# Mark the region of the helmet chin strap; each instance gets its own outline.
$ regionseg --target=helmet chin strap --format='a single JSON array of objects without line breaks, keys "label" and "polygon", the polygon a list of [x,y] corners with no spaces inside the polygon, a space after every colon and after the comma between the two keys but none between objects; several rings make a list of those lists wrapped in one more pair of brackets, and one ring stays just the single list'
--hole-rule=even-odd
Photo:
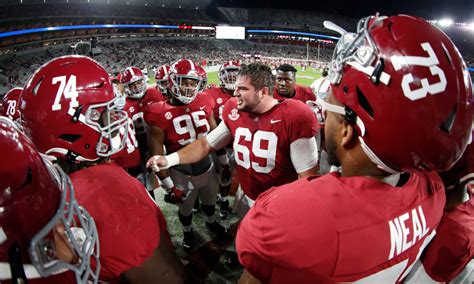
[{"label": "helmet chin strap", "polygon": [[388,173],[393,174],[402,173],[394,170],[385,164],[365,143],[362,137],[360,136],[359,135],[359,140],[363,151],[376,166],[380,169]]},{"label": "helmet chin strap", "polygon": [[13,283],[27,283],[27,279],[25,273],[21,256],[21,251],[17,243],[16,243],[8,250],[9,269],[11,273],[11,278]]},{"label": "helmet chin strap", "polygon": [[[0,262],[0,281],[8,280],[12,279],[12,283],[28,283],[27,279],[33,279],[42,278],[35,266],[31,264],[25,264],[21,265],[21,271],[22,269],[25,277],[26,278],[18,278],[14,276],[16,271],[12,271],[10,263],[2,262]],[[67,271],[67,269],[61,269],[51,275],[54,275],[59,274]]]}]

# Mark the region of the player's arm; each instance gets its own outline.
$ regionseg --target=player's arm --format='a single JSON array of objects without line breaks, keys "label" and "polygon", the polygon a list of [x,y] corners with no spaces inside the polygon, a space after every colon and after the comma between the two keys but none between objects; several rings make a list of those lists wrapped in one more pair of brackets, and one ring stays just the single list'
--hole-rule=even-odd
[{"label": "player's arm", "polygon": [[262,283],[262,282],[254,277],[245,269],[244,270],[240,278],[238,283],[241,284],[258,284]]},{"label": "player's arm", "polygon": [[302,178],[307,176],[316,175],[318,172],[318,152],[317,145],[315,137],[311,137],[309,138],[301,138],[295,141],[290,144],[290,156],[293,166],[298,174],[299,178]]},{"label": "player's arm", "polygon": [[131,283],[185,283],[185,274],[183,265],[175,253],[174,250],[165,233],[162,231],[160,234],[160,242],[153,255],[146,260],[139,266],[128,270],[122,273],[121,276],[126,282]]},{"label": "player's arm", "polygon": [[[164,156],[164,148],[165,134],[163,130],[156,126],[152,125],[148,125],[148,129],[147,130],[148,134],[147,136],[149,152],[150,152],[151,156],[158,155]],[[164,169],[157,172],[157,174],[161,180],[165,179],[165,178],[169,177],[169,171],[166,169]]]},{"label": "player's arm", "polygon": [[190,144],[184,147],[178,151],[166,156],[156,155],[150,158],[147,162],[146,166],[152,168],[152,170],[157,171],[181,164],[190,164],[199,161],[212,152],[217,149],[220,149],[232,141],[232,134],[225,124],[222,122],[206,136],[202,137]]},{"label": "player's arm", "polygon": [[[155,173],[159,177],[160,183],[165,192],[169,194],[165,196],[165,201],[172,203],[182,203],[186,197],[183,191],[179,190],[175,185],[171,177],[168,169],[162,169]],[[165,134],[163,130],[156,126],[152,125],[148,125],[147,131],[148,131],[147,139],[148,141],[148,147],[151,155],[164,155],[164,148]]]},{"label": "player's arm", "polygon": [[[229,159],[226,152],[225,148],[220,148],[222,149],[216,149],[216,151],[215,152],[218,158],[219,163],[222,169],[222,170],[219,177],[219,182],[221,186],[229,187],[230,189],[231,176],[232,174],[230,170]],[[208,118],[208,122],[211,130],[215,129],[217,126],[216,120],[213,114]]]}]

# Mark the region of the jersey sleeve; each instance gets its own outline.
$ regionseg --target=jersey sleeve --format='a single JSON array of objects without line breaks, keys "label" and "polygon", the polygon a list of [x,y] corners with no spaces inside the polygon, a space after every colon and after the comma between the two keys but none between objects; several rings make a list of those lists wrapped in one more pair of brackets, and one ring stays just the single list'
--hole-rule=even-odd
[{"label": "jersey sleeve", "polygon": [[213,99],[212,100],[212,96],[204,94],[205,93],[200,93],[198,96],[200,95],[200,104],[201,102],[202,106],[205,106],[204,110],[206,114],[206,118],[207,117],[213,116],[213,110],[215,106],[215,103]]},{"label": "jersey sleeve", "polygon": [[201,97],[206,98],[206,105],[208,105],[211,111],[216,107],[215,96],[213,90],[214,89],[207,89],[197,95],[199,96],[203,96]]},{"label": "jersey sleeve", "polygon": [[302,86],[301,88],[302,88],[305,94],[305,101],[302,103],[306,103],[306,101],[311,100],[311,101],[315,101],[316,100],[316,96],[313,92],[311,88],[309,87]]},{"label": "jersey sleeve", "polygon": [[222,114],[222,120],[230,130],[229,123],[230,122],[229,120],[233,118],[238,116],[238,113],[234,114],[232,111],[233,109],[237,109],[237,100],[236,98],[232,98],[228,100],[224,106]]},{"label": "jersey sleeve", "polygon": [[147,91],[147,96],[149,96],[146,103],[149,104],[156,102],[163,101],[164,99],[164,97],[160,91],[154,87],[148,87],[146,93]]},{"label": "jersey sleeve", "polygon": [[316,136],[317,132],[320,127],[313,112],[308,106],[303,103],[299,101],[293,100],[286,100],[289,104],[287,108],[287,116],[289,121],[288,126],[288,133],[290,136],[289,142],[292,143],[297,140],[301,138],[308,138]]},{"label": "jersey sleeve", "polygon": [[145,122],[149,125],[152,125],[160,127],[160,122],[164,120],[161,118],[161,114],[163,107],[164,109],[164,104],[161,102],[156,102],[158,103],[153,103],[147,106],[144,111],[144,118]]}]

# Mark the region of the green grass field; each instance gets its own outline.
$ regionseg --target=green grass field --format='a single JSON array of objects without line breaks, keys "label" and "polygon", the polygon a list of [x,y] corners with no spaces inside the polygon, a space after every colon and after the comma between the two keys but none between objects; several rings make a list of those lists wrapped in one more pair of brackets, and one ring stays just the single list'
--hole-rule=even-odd
[{"label": "green grass field", "polygon": [[[321,75],[320,71],[318,69],[314,69],[310,67],[306,68],[308,69],[302,72],[301,67],[297,66],[296,67],[298,71],[296,75],[296,80],[297,84],[300,84],[306,86],[310,86],[312,82],[320,77]],[[220,83],[218,77],[218,71],[213,71],[215,72],[209,72],[207,73],[208,77],[208,84],[209,84],[213,83],[219,85]],[[149,78],[148,84],[154,84],[155,82],[154,78]]]}]

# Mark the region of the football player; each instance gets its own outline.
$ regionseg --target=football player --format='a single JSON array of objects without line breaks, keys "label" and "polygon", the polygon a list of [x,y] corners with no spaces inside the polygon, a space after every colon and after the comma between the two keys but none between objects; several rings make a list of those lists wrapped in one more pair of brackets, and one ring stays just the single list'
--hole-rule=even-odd
[{"label": "football player", "polygon": [[[222,120],[222,112],[227,101],[233,97],[233,93],[235,90],[235,84],[238,72],[240,71],[240,64],[237,60],[227,61],[220,67],[218,75],[221,83],[219,87],[208,88],[202,93],[211,97],[213,104],[213,110],[216,121],[219,124]],[[217,158],[220,162],[215,164],[217,164],[220,198],[219,197],[220,216],[225,219],[229,214],[229,202],[227,198],[230,189],[231,179],[223,175],[227,174],[230,169],[221,168],[221,165],[226,165],[226,161],[234,161],[231,143],[218,153]]]},{"label": "football player", "polygon": [[[205,77],[192,60],[181,59],[174,63],[170,69],[168,88],[171,94],[171,99],[150,105],[145,111],[145,120],[149,127],[149,143],[151,155],[163,155],[165,150],[169,152],[174,152],[193,142],[198,138],[206,136],[211,129],[215,128],[216,124],[213,114],[212,103],[210,97],[198,93],[203,87]],[[206,216],[206,226],[212,231],[221,236],[226,233],[226,229],[216,221],[215,208],[218,186],[215,174],[215,167],[210,156],[205,155],[190,165],[177,165],[169,170],[163,170],[158,173],[161,182],[161,186],[166,192],[165,201],[178,204],[179,210],[179,219],[183,227],[183,248],[192,249],[195,237],[192,229],[192,212],[193,206],[198,196],[202,203],[202,209]]]},{"label": "football player", "polygon": [[168,65],[161,65],[157,70],[155,74],[156,86],[157,90],[161,92],[161,93],[165,98],[169,98],[170,96],[169,92],[168,91],[168,86],[169,74],[170,66]]},{"label": "football player", "polygon": [[[135,165],[134,170],[129,172],[132,176],[136,176],[144,185],[146,182],[147,174],[141,166],[143,166],[148,155],[146,127],[143,117],[144,109],[150,104],[164,100],[163,96],[155,87],[147,86],[147,78],[139,68],[131,66],[127,68],[118,75],[118,79],[123,86],[126,97],[125,105],[123,109],[127,112],[129,117],[133,120],[136,137],[140,154],[140,161],[139,166]],[[153,190],[148,191],[152,197],[154,197]]]},{"label": "football player", "polygon": [[241,223],[237,233],[236,246],[240,261],[245,269],[241,279],[245,283],[327,283],[332,282],[397,283],[402,281],[434,235],[442,216],[445,203],[444,185],[436,172],[449,169],[460,157],[470,137],[472,110],[470,105],[472,89],[466,66],[455,46],[443,32],[425,20],[405,15],[386,17],[377,15],[360,19],[356,33],[349,33],[331,23],[324,25],[342,33],[330,63],[329,77],[331,84],[329,95],[322,103],[325,116],[325,141],[330,163],[341,166],[341,172],[307,178],[282,186],[273,188],[260,195],[253,207]]},{"label": "football player", "polygon": [[58,167],[42,159],[32,143],[16,126],[14,122],[5,117],[0,117],[0,146],[2,150],[2,156],[7,162],[0,163],[0,205],[2,209],[0,216],[0,282],[14,283],[98,283],[100,266],[99,261],[99,245],[98,234],[94,221],[88,212],[78,204],[72,184],[67,175]]},{"label": "football player", "polygon": [[296,68],[291,65],[287,64],[283,64],[276,68],[276,83],[273,95],[275,99],[280,100],[289,98],[301,101],[304,103],[309,100],[313,101],[316,100],[315,95],[310,88],[296,84]]},{"label": "football player", "polygon": [[[124,149],[110,157],[111,161],[123,168],[131,175],[139,178],[142,171],[141,164],[141,157],[140,152],[138,148],[138,142],[136,139],[135,126],[131,117],[131,113],[127,113],[129,117],[128,118],[128,133],[127,137],[126,146]],[[118,109],[124,109],[126,102],[126,97],[124,87],[122,83],[118,79],[113,76],[109,76],[109,79],[112,84],[114,88],[115,95],[117,98],[116,105]],[[144,179],[141,183],[145,184]]]},{"label": "football player", "polygon": [[64,56],[53,59],[41,66],[28,81],[22,93],[22,115],[25,131],[41,152],[56,160],[59,165],[69,173],[79,203],[87,209],[96,223],[101,242],[100,249],[101,265],[100,280],[108,282],[151,283],[182,282],[183,266],[175,254],[166,229],[166,222],[160,210],[148,195],[144,186],[115,164],[109,162],[108,158],[122,150],[126,145],[128,130],[128,114],[116,106],[117,98],[107,73],[101,65],[88,57],[76,56]]},{"label": "football player", "polygon": [[223,110],[221,123],[210,133],[178,151],[166,156],[157,155],[148,160],[147,165],[155,171],[161,168],[167,168],[178,165],[184,165],[198,161],[212,152],[222,148],[233,141],[234,153],[240,184],[236,197],[235,207],[239,216],[243,217],[259,194],[273,186],[281,185],[295,180],[300,177],[317,173],[317,155],[315,135],[318,127],[315,117],[310,108],[298,100],[286,100],[279,102],[273,98],[273,81],[270,67],[259,63],[254,63],[241,67],[235,86],[234,97],[227,102]]}]

